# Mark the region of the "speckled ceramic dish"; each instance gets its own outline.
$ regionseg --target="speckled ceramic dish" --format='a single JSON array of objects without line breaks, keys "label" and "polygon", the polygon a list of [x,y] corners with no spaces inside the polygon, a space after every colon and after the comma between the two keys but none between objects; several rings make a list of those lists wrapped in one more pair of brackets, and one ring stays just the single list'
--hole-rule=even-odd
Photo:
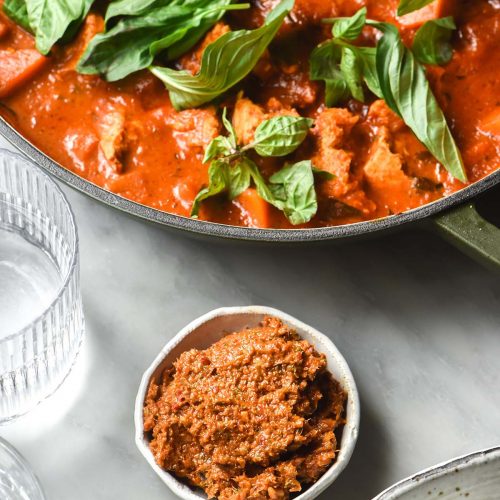
[{"label": "speckled ceramic dish", "polygon": [[358,394],[352,374],[345,360],[328,337],[291,316],[273,308],[258,306],[224,308],[214,310],[193,321],[178,333],[163,349],[145,373],[142,379],[136,401],[135,414],[136,443],[140,451],[154,470],[170,489],[180,498],[188,500],[206,499],[206,495],[199,490],[194,490],[157,465],[149,448],[148,437],[143,428],[143,405],[148,386],[151,380],[160,376],[166,367],[171,366],[181,353],[192,348],[205,349],[223,337],[225,332],[239,331],[247,327],[256,327],[265,316],[275,316],[297,331],[300,336],[316,347],[317,351],[326,355],[328,369],[347,393],[346,423],[342,432],[339,452],[336,460],[324,475],[313,485],[297,497],[296,500],[312,500],[332,484],[349,462],[357,440],[360,416],[360,408]]},{"label": "speckled ceramic dish", "polygon": [[374,500],[475,500],[498,500],[500,496],[500,446],[458,458],[431,468],[398,483],[379,495]]}]

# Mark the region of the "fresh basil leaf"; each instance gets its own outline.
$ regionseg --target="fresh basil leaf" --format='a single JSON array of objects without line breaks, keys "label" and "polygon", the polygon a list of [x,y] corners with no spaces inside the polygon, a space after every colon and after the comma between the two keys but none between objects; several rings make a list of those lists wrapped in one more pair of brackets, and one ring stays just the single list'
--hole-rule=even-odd
[{"label": "fresh basil leaf", "polygon": [[226,157],[232,155],[237,155],[241,153],[238,151],[236,131],[227,116],[227,108],[224,108],[222,115],[222,121],[225,128],[229,134],[229,137],[219,136],[212,140],[206,149],[203,162],[205,163],[216,158]]},{"label": "fresh basil leaf", "polygon": [[[283,212],[290,222],[295,225],[307,223],[317,212],[317,198],[314,186],[314,173],[318,172],[312,165],[311,161],[304,161],[285,167],[270,178],[267,184],[256,164],[249,157],[243,156],[232,165],[224,160],[213,161],[209,168],[209,185],[200,191],[194,201],[191,213],[191,217],[198,217],[201,202],[212,196],[227,192],[230,199],[234,199],[250,187],[251,181],[255,184],[258,195],[263,199]],[[327,173],[320,170],[321,175]]]},{"label": "fresh basil leaf", "polygon": [[[231,163],[223,159],[216,160],[212,162],[208,170],[209,178],[209,185],[201,190],[194,200],[191,212],[191,217],[197,217],[199,213],[199,209],[203,201],[209,198],[220,194],[226,192],[231,200],[237,197],[250,187],[251,180],[256,178],[258,182],[265,183],[257,167],[251,160],[244,156]],[[263,191],[258,188],[258,193]]]},{"label": "fresh basil leaf", "polygon": [[319,177],[323,180],[334,180],[336,176],[333,174],[327,171],[319,169],[318,168],[313,166],[312,168],[313,174]]},{"label": "fresh basil leaf", "polygon": [[439,65],[447,64],[451,59],[453,55],[453,49],[450,42],[453,32],[457,28],[452,17],[448,17],[426,22],[416,33],[412,50],[419,62],[424,64]]},{"label": "fresh basil leaf", "polygon": [[225,191],[229,184],[229,179],[228,164],[223,160],[217,160],[212,162],[208,170],[209,180],[209,185],[198,193],[193,203],[190,216],[196,219],[199,214],[199,210],[202,202],[210,197],[215,196]]},{"label": "fresh basil leaf", "polygon": [[229,182],[228,185],[228,195],[231,200],[237,197],[250,187],[251,181],[251,173],[248,165],[248,161],[246,157],[243,157],[228,167]]},{"label": "fresh basil leaf", "polygon": [[258,167],[250,158],[246,157],[245,160],[245,164],[255,185],[258,195],[267,202],[274,205],[274,199],[272,193],[267,184],[260,171]]},{"label": "fresh basil leaf", "polygon": [[352,97],[361,102],[364,102],[363,80],[362,73],[362,63],[354,50],[348,47],[343,47],[340,68],[348,88]]},{"label": "fresh basil leaf", "polygon": [[132,17],[137,16],[141,16],[152,10],[174,4],[178,5],[179,1],[165,0],[112,0],[109,5],[105,15],[106,24],[111,19],[121,16],[128,16]]},{"label": "fresh basil leaf", "polygon": [[335,22],[332,29],[333,36],[336,38],[348,41],[354,41],[359,37],[366,23],[366,19],[367,11],[366,7],[362,7],[353,17],[343,18],[338,18]]},{"label": "fresh basil leaf", "polygon": [[222,136],[218,136],[210,142],[205,151],[203,162],[204,164],[214,159],[230,155],[232,151],[232,145],[227,137]]},{"label": "fresh basil leaf", "polygon": [[226,33],[206,48],[202,57],[201,68],[198,74],[193,75],[187,71],[180,71],[156,66],[150,67],[153,74],[163,81],[170,94],[170,98],[173,105],[177,110],[197,107],[214,99],[228,90],[248,75],[260,58],[278,31],[283,21],[293,7],[294,0],[282,0],[268,16],[264,25],[256,30],[242,30]]},{"label": "fresh basil leaf", "polygon": [[317,198],[314,186],[314,179],[312,162],[308,160],[287,166],[269,178],[269,186],[264,180],[256,164],[248,160],[248,167],[257,190],[258,195],[266,201],[282,211],[289,221],[294,225],[304,224],[310,221],[317,212]]},{"label": "fresh basil leaf", "polygon": [[[78,64],[78,72],[85,74],[101,74],[109,81],[119,80],[152,64],[155,56],[161,52],[168,61],[179,56],[179,52],[188,50],[218,21],[225,11],[234,8],[240,9],[242,5],[230,6],[231,0],[181,0],[166,2],[164,4],[148,10],[147,5],[157,5],[162,2],[145,2],[139,9],[140,15],[132,15],[121,18],[114,27],[104,33],[96,35],[91,41]],[[113,17],[119,13],[128,12],[126,8],[113,11]]]},{"label": "fresh basil leaf", "polygon": [[237,149],[237,137],[236,132],[232,124],[228,118],[227,117],[227,108],[224,108],[222,116],[223,125],[229,134],[229,140],[231,145],[233,149]]},{"label": "fresh basil leaf", "polygon": [[314,122],[312,119],[295,116],[279,116],[263,121],[256,129],[254,137],[254,142],[250,145],[260,156],[269,157],[281,157],[290,154],[298,148],[306,138],[309,130]]},{"label": "fresh basil leaf", "polygon": [[46,0],[25,0],[28,16],[29,24],[35,35],[36,43],[36,47],[39,52],[45,55],[49,53],[54,44],[64,38],[74,34],[85,18],[94,0],[52,0],[49,2]]},{"label": "fresh basil leaf", "polygon": [[5,0],[3,4],[3,10],[8,17],[27,31],[31,31],[31,27],[29,23],[28,13],[26,4],[26,0]]},{"label": "fresh basil leaf", "polygon": [[[364,102],[364,93],[361,84],[363,79],[369,89],[378,97],[382,97],[376,69],[376,48],[356,46],[334,40],[328,40],[314,49],[310,58],[310,80],[323,80],[325,84],[325,104],[329,107],[333,107],[353,97]],[[349,53],[346,59],[343,52],[347,49]]]},{"label": "fresh basil leaf", "polygon": [[385,100],[390,107],[403,118],[404,122],[410,127],[417,137],[428,149],[433,155],[454,177],[463,182],[467,182],[467,177],[461,155],[450,130],[445,117],[431,89],[423,67],[419,64],[412,52],[405,46],[396,27],[386,23],[369,22],[373,26],[382,31],[383,35],[377,46],[377,71],[382,92]]},{"label": "fresh basil leaf", "polygon": [[382,93],[377,72],[376,61],[376,57],[377,51],[375,47],[352,47],[362,64],[362,73],[366,84],[370,91],[378,97],[382,99]]},{"label": "fresh basil leaf", "polygon": [[376,70],[376,47],[360,47],[349,43],[349,39],[357,39],[366,23],[366,8],[361,8],[352,18],[345,18],[329,20],[335,23],[332,31],[335,38],[318,46],[312,53],[310,59],[310,76],[312,80],[325,80],[325,97],[326,105],[330,107],[346,101],[352,97],[362,102],[365,100],[364,83],[376,96],[381,97],[381,91]]},{"label": "fresh basil leaf", "polygon": [[426,6],[435,0],[401,0],[398,7],[397,14],[398,16],[402,16],[410,13],[420,9]]},{"label": "fresh basil leaf", "polygon": [[325,104],[329,107],[333,107],[349,99],[351,95],[346,80],[339,67],[342,53],[342,49],[330,40],[315,48],[311,54],[310,59],[310,76],[311,80],[318,81],[323,80],[325,83]]},{"label": "fresh basil leaf", "polygon": [[285,167],[269,178],[271,192],[273,195],[274,200],[273,204],[283,211],[288,220],[294,225],[304,224],[310,221],[317,212],[318,206],[316,193],[314,185],[314,180],[313,169],[311,161],[307,160],[291,165]]}]

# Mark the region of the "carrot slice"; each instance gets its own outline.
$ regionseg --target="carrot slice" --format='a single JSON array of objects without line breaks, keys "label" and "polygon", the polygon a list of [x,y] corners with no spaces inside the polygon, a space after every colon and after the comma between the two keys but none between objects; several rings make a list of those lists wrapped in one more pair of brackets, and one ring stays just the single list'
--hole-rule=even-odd
[{"label": "carrot slice", "polygon": [[235,199],[235,204],[240,208],[243,218],[248,226],[262,228],[271,228],[271,223],[270,216],[271,206],[257,194],[257,192],[253,187],[245,191]]},{"label": "carrot slice", "polygon": [[36,75],[43,67],[47,63],[48,59],[33,49],[24,49],[20,50],[0,50],[0,98],[4,97],[16,90],[25,83],[36,76]]},{"label": "carrot slice", "polygon": [[448,16],[453,15],[455,10],[455,0],[437,0],[423,8],[404,16],[398,17],[398,22],[406,28],[418,28],[426,22],[432,20]]}]

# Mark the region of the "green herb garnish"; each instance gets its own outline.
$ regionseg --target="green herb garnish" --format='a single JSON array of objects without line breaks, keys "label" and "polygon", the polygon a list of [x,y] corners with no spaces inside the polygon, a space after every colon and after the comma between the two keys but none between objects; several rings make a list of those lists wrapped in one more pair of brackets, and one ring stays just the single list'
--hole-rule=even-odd
[{"label": "green herb garnish", "polygon": [[19,25],[28,31],[31,31],[31,27],[29,23],[28,13],[26,4],[25,0],[5,0],[3,6],[3,10],[7,16]]},{"label": "green herb garnish", "polygon": [[195,76],[186,70],[180,71],[169,68],[156,66],[150,67],[153,74],[163,81],[170,94],[171,102],[177,110],[196,107],[211,101],[225,92],[236,84],[249,74],[277,33],[283,21],[294,5],[294,0],[282,0],[267,17],[263,26],[255,30],[242,30],[226,33],[206,48],[202,56],[200,71]]},{"label": "green herb garnish", "polygon": [[[334,23],[332,33],[339,35],[317,47],[311,56],[311,78],[324,80],[326,87],[326,105],[333,106],[352,97],[360,101],[365,101],[364,84],[379,98],[383,98],[391,109],[398,114],[433,155],[454,177],[463,182],[468,181],[462,158],[443,113],[431,89],[423,67],[413,52],[405,46],[397,28],[391,24],[366,20],[366,9],[361,9],[350,21],[344,18],[328,21]],[[418,42],[417,48],[422,57],[429,57],[436,60],[446,59],[447,54],[442,45],[445,35],[441,32],[424,42]],[[371,25],[384,33],[376,47],[359,47],[351,43],[356,35],[361,33],[363,23]],[[440,30],[451,26],[451,19],[446,19]],[[435,22],[425,29],[436,29]],[[429,47],[434,41],[434,49]]]},{"label": "green herb garnish", "polygon": [[397,12],[398,16],[402,16],[418,10],[428,5],[435,0],[401,0],[399,4]]},{"label": "green herb garnish", "polygon": [[230,199],[234,199],[250,187],[252,181],[259,196],[282,211],[292,224],[297,225],[306,223],[316,214],[318,206],[314,183],[314,174],[318,172],[331,179],[332,175],[315,169],[310,161],[302,161],[285,167],[270,177],[267,183],[255,162],[249,157],[248,152],[253,151],[264,157],[282,157],[294,152],[305,139],[314,120],[293,116],[280,116],[262,122],[256,130],[253,143],[242,147],[238,146],[235,130],[223,111],[223,123],[229,135],[216,137],[206,148],[204,162],[210,161],[209,172],[209,185],[198,193],[193,204],[191,216],[197,218],[201,202],[210,197],[226,192]]},{"label": "green herb garnish", "polygon": [[383,96],[389,107],[399,114],[419,139],[442,165],[457,179],[465,183],[467,179],[462,157],[450,130],[445,117],[431,89],[423,67],[419,64],[413,53],[403,43],[397,29],[393,24],[370,22],[371,25],[381,30],[384,33],[377,46],[377,71]]},{"label": "green herb garnish", "polygon": [[3,7],[6,14],[19,24],[30,31],[35,35],[37,50],[42,54],[47,55],[55,43],[73,37],[84,20],[94,0],[49,0],[5,0]]},{"label": "green herb garnish", "polygon": [[453,54],[453,50],[450,42],[453,32],[457,28],[452,17],[447,17],[426,22],[417,32],[414,41],[412,51],[419,61],[424,64],[439,65],[447,64],[451,59]]},{"label": "green herb garnish", "polygon": [[325,19],[324,22],[333,23],[332,31],[333,39],[327,41],[315,48],[310,57],[310,75],[312,80],[321,80],[325,82],[325,99],[327,106],[331,107],[352,98],[365,102],[364,84],[376,95],[381,98],[381,92],[376,71],[376,49],[371,47],[360,47],[351,43],[359,37],[366,23],[366,8],[362,8],[351,18]]},{"label": "green herb garnish", "polygon": [[174,60],[195,45],[201,38],[222,16],[227,10],[238,10],[248,8],[249,4],[239,4],[231,5],[231,0],[181,0],[174,2],[168,2],[156,0],[144,0],[133,2],[121,0],[110,4],[106,17],[107,21],[119,17],[118,22],[106,32],[95,36],[90,43],[78,64],[78,72],[86,74],[101,74],[109,81],[115,81],[123,78],[132,73],[148,67],[152,64],[155,56],[160,53],[165,60]]}]

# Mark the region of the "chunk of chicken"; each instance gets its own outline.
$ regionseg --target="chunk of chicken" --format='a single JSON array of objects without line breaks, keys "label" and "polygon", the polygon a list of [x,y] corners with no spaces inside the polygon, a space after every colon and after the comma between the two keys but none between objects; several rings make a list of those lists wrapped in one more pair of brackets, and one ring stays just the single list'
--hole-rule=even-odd
[{"label": "chunk of chicken", "polygon": [[179,66],[193,74],[193,75],[199,72],[201,65],[201,61],[203,53],[207,46],[226,33],[230,31],[230,27],[222,22],[218,22],[205,36],[192,50],[188,52],[179,59]]},{"label": "chunk of chicken", "polygon": [[126,148],[126,140],[125,127],[126,123],[125,108],[107,101],[98,103],[94,112],[94,123],[99,139],[99,144],[102,152],[105,158],[113,168],[116,173],[121,173],[123,169],[121,161],[121,158]]},{"label": "chunk of chicken", "polygon": [[364,167],[364,171],[366,178],[371,185],[379,189],[385,188],[389,189],[400,188],[407,191],[411,189],[412,180],[403,172],[403,163],[399,154],[392,153],[389,141],[390,135],[387,128],[381,128],[378,136],[373,144],[369,154],[369,158]]},{"label": "chunk of chicken", "polygon": [[331,108],[323,111],[318,117],[316,121],[316,125],[315,130],[318,141],[320,150],[323,150],[340,147],[343,143],[345,139],[351,132],[353,128],[359,121],[359,117],[353,114],[346,109],[340,108]]},{"label": "chunk of chicken", "polygon": [[[292,30],[298,26],[320,25],[323,18],[331,18],[341,16],[348,16],[353,14],[366,3],[362,0],[295,0],[293,8],[290,14],[286,17],[278,37],[289,34]],[[244,26],[253,29],[261,26],[265,18],[277,4],[278,0],[260,0],[254,4],[258,10],[258,15],[249,16],[244,12],[234,13],[235,17],[240,18]]]},{"label": "chunk of chicken", "polygon": [[267,103],[265,108],[254,103],[249,98],[240,97],[236,102],[233,112],[232,121],[237,136],[240,144],[245,145],[251,143],[254,139],[254,133],[258,126],[264,121],[277,116],[299,116],[298,112],[294,109],[285,107],[276,98],[271,98]]},{"label": "chunk of chicken", "polygon": [[220,134],[221,126],[215,107],[210,107],[202,109],[190,109],[175,113],[171,112],[166,113],[166,121],[173,131],[173,135],[176,140],[178,145],[181,150],[187,150],[194,147],[204,150],[211,141]]},{"label": "chunk of chicken", "polygon": [[369,157],[364,167],[365,178],[371,189],[375,192],[377,200],[393,213],[399,213],[412,207],[412,205],[401,205],[400,199],[406,200],[409,194],[414,193],[415,185],[413,179],[406,174],[403,169],[403,162],[401,156],[395,153],[391,150],[390,137],[390,133],[387,127],[382,127],[379,131],[378,136],[374,142],[369,153]]},{"label": "chunk of chicken", "polygon": [[49,60],[34,49],[7,49],[5,50],[0,50],[0,98],[3,98],[12,93],[24,84],[33,79],[41,71]]},{"label": "chunk of chicken", "polygon": [[381,127],[385,127],[392,133],[398,132],[406,128],[404,121],[394,112],[389,108],[385,101],[381,100],[377,100],[370,106],[366,120],[371,126],[374,131]]},{"label": "chunk of chicken", "polygon": [[345,148],[345,142],[359,118],[345,109],[330,108],[325,110],[317,117],[313,131],[316,142],[315,154],[312,159],[313,164],[318,168],[334,175],[334,179],[325,181],[320,184],[320,192],[324,197],[340,201],[364,213],[371,213],[376,206],[368,199],[356,180],[352,178],[351,169],[353,154]]},{"label": "chunk of chicken", "polygon": [[317,24],[321,23],[322,19],[336,17],[340,14],[340,7],[339,4],[343,3],[339,0],[326,1],[322,0],[296,0],[290,16],[292,21],[301,23],[302,24]]},{"label": "chunk of chicken", "polygon": [[95,13],[89,13],[84,22],[83,26],[82,26],[76,39],[68,52],[68,56],[65,62],[65,69],[75,70],[79,60],[84,53],[91,40],[93,39],[95,35],[104,31],[105,26],[103,17]]}]

